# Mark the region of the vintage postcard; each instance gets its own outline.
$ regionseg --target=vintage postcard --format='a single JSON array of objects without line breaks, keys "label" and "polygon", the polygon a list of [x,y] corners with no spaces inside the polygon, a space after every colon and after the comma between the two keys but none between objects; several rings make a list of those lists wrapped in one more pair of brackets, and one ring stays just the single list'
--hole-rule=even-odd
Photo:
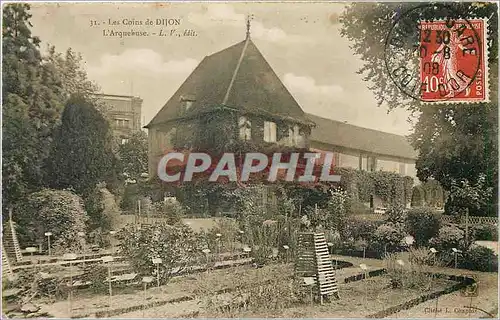
[{"label": "vintage postcard", "polygon": [[498,318],[498,2],[323,2],[319,1],[139,2],[6,2],[2,5],[2,318]]}]

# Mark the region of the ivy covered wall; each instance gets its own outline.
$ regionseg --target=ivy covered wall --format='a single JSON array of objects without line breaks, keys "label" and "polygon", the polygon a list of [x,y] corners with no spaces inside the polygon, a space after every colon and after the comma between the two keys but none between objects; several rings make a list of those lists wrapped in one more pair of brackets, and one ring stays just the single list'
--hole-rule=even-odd
[{"label": "ivy covered wall", "polygon": [[348,168],[338,168],[335,172],[341,176],[340,187],[348,193],[353,201],[358,201],[362,203],[368,203],[372,197],[379,197],[386,207],[395,205],[402,206],[408,205],[411,201],[413,182],[413,178],[408,176],[403,176],[396,173],[383,171],[376,171],[372,172],[359,170]]}]

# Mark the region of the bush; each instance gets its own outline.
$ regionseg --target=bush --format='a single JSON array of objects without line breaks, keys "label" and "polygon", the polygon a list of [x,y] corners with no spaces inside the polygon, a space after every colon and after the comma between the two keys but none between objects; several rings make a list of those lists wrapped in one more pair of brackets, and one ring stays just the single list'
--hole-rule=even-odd
[{"label": "bush", "polygon": [[429,240],[437,235],[439,231],[441,223],[441,215],[430,208],[420,207],[422,208],[413,208],[409,210],[406,216],[405,221],[406,228],[407,232],[415,238],[415,245],[420,246],[426,245]]},{"label": "bush", "polygon": [[342,238],[346,240],[352,238],[353,240],[357,240],[361,239],[368,240],[372,237],[375,231],[383,222],[381,221],[373,221],[358,219],[351,219],[347,221],[342,237]]},{"label": "bush", "polygon": [[459,228],[455,226],[444,226],[439,229],[438,236],[434,237],[429,240],[429,244],[439,251],[443,252],[447,252],[454,248],[464,248],[464,235],[465,235],[464,231]]},{"label": "bush", "polygon": [[85,231],[88,216],[83,207],[83,201],[79,196],[70,191],[64,190],[57,190],[45,189],[38,192],[30,194],[16,209],[14,219],[19,227],[19,240],[22,247],[32,246],[37,243],[46,243],[45,232],[52,232],[51,242],[54,248],[60,248],[60,250],[74,250],[80,248],[82,239],[77,234]]},{"label": "bush", "polygon": [[495,255],[494,251],[488,248],[481,246],[473,245],[465,252],[462,259],[460,264],[460,268],[488,272],[498,272],[498,256]]},{"label": "bush", "polygon": [[373,246],[376,250],[380,251],[384,251],[390,252],[395,251],[401,247],[401,243],[405,235],[404,230],[404,226],[401,224],[397,224],[389,222],[382,225],[377,228],[373,235]]},{"label": "bush", "polygon": [[119,234],[121,245],[122,255],[127,258],[130,263],[137,272],[143,275],[149,275],[156,274],[156,266],[152,262],[152,258],[161,258],[162,262],[160,265],[160,281],[165,284],[176,272],[180,272],[196,261],[201,259],[203,244],[199,242],[197,236],[189,226],[181,224],[173,226],[164,223],[143,227],[136,229],[130,227],[123,229]]},{"label": "bush", "polygon": [[498,241],[498,228],[493,224],[481,224],[479,225],[475,225],[471,228],[471,232],[474,240],[493,241]]},{"label": "bush", "polygon": [[162,200],[161,202],[157,202],[152,205],[153,214],[165,216],[166,218],[165,222],[170,225],[174,225],[182,221],[182,217],[186,216],[186,211],[180,203],[176,201],[170,201],[166,202]]},{"label": "bush", "polygon": [[405,207],[403,206],[394,205],[390,207],[386,210],[387,219],[385,219],[389,222],[398,223],[404,223],[405,217]]},{"label": "bush", "polygon": [[432,274],[427,274],[427,263],[423,263],[418,260],[414,260],[411,264],[406,262],[404,266],[402,266],[397,263],[398,257],[394,254],[388,254],[384,259],[385,268],[387,271],[387,275],[390,279],[392,289],[400,288],[407,289],[417,289],[423,291],[429,291],[431,287]]}]

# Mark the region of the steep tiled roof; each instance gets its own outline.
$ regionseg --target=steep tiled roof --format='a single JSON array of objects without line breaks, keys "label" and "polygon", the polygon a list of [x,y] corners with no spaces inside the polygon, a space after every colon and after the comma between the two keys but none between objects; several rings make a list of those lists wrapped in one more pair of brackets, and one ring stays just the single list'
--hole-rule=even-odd
[{"label": "steep tiled roof", "polygon": [[192,105],[184,117],[188,117],[198,114],[208,112],[217,106],[224,106],[247,112],[262,114],[304,122],[308,122],[303,111],[289,92],[285,87],[252,41],[248,39],[204,58],[191,74],[146,127],[162,123],[178,118],[178,111],[181,105],[180,99],[187,96],[195,98]]},{"label": "steep tiled roof", "polygon": [[305,115],[317,125],[313,129],[309,140],[332,145],[352,149],[366,151],[366,152],[397,157],[409,159],[416,159],[417,153],[411,146],[406,137],[398,135],[356,126],[333,120],[320,117],[310,114]]}]

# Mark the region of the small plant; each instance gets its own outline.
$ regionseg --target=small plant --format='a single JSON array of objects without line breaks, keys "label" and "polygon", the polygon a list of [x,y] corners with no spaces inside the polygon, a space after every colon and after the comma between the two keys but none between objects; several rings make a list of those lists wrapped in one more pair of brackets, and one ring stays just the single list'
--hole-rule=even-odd
[{"label": "small plant", "polygon": [[445,252],[451,251],[452,248],[463,248],[464,244],[464,231],[459,228],[455,226],[443,226],[439,231],[437,237],[432,237],[429,241],[430,246],[435,247],[438,251]]},{"label": "small plant", "polygon": [[429,240],[437,235],[439,231],[441,222],[441,218],[439,214],[430,208],[420,207],[422,208],[413,208],[409,210],[406,216],[405,221],[406,229],[410,235],[414,237],[417,246],[422,246],[426,245]]},{"label": "small plant", "polygon": [[378,251],[383,252],[392,252],[396,250],[401,246],[401,242],[405,235],[403,229],[404,229],[403,225],[389,222],[379,226],[373,235],[373,246],[377,248]]},{"label": "small plant", "polygon": [[385,267],[387,271],[387,275],[390,280],[390,284],[393,289],[401,288],[406,289],[418,289],[423,291],[427,291],[431,289],[431,283],[432,275],[427,274],[427,265],[414,261],[411,263],[406,262],[403,266],[398,263],[399,257],[395,254],[388,254],[384,259]]},{"label": "small plant", "polygon": [[490,241],[498,241],[498,227],[493,224],[480,224],[472,227],[472,233],[473,237],[475,240]]},{"label": "small plant", "polygon": [[152,262],[152,258],[161,258],[163,262],[159,265],[161,282],[165,283],[176,273],[181,272],[195,261],[199,261],[202,254],[202,244],[197,236],[189,226],[183,224],[179,224],[172,226],[164,223],[162,224],[144,226],[139,229],[135,229],[131,227],[122,230],[119,235],[121,242],[121,247],[122,253],[136,270],[143,275],[151,275],[156,272],[157,267]]},{"label": "small plant", "polygon": [[498,257],[491,249],[481,246],[476,245],[472,245],[464,254],[459,267],[466,269],[488,272],[498,272]]}]

